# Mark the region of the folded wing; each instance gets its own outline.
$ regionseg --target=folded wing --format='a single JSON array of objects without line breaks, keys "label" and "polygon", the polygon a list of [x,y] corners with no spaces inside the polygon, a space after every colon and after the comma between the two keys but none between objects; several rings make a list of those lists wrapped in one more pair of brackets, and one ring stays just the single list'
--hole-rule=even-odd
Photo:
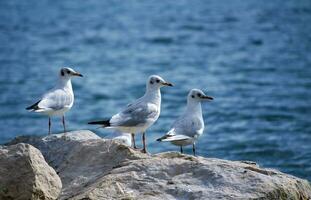
[{"label": "folded wing", "polygon": [[25,109],[37,112],[42,112],[52,110],[60,110],[66,107],[71,107],[73,103],[73,95],[61,89],[55,89],[57,90],[52,90],[44,94],[41,100],[31,106]]},{"label": "folded wing", "polygon": [[194,138],[198,135],[202,134],[204,127],[203,121],[199,118],[184,116],[183,116],[176,120],[171,129],[167,134],[156,140],[159,141],[180,141]]},{"label": "folded wing", "polygon": [[119,113],[113,116],[110,121],[110,125],[113,126],[119,126],[126,127],[139,126],[140,124],[144,124],[149,121],[154,121],[158,118],[159,112],[159,111],[156,105],[149,103],[144,103],[140,102],[138,103],[129,105],[126,109]]}]

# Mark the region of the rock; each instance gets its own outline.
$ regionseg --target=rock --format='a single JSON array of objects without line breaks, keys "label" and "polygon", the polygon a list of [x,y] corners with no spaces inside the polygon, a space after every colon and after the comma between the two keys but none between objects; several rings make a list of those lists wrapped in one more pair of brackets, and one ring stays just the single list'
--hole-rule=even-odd
[{"label": "rock", "polygon": [[65,154],[72,149],[76,143],[79,143],[84,141],[97,140],[101,140],[101,138],[94,133],[90,131],[86,130],[82,130],[80,131],[75,131],[59,134],[54,134],[46,136],[21,136],[17,137],[10,142],[5,145],[17,144],[22,142],[30,144],[34,146],[39,149],[42,153],[44,157],[51,167],[57,170],[61,163],[65,161],[67,154]]},{"label": "rock", "polygon": [[[300,199],[311,199],[311,187],[308,181],[270,169],[261,168],[253,162],[230,161],[212,158],[195,157],[174,152],[169,152],[152,155],[144,154],[112,140],[98,139],[88,131],[68,132],[66,137],[60,136],[48,136],[37,140],[24,137],[22,142],[31,142],[42,151],[44,156],[58,172],[63,182],[63,189],[59,199],[183,199]],[[84,133],[88,135],[86,138]]]},{"label": "rock", "polygon": [[49,166],[45,161],[44,158],[39,150],[28,144],[19,143],[21,144],[7,146],[0,146],[0,199],[14,199],[18,200],[31,199],[37,200],[41,199],[48,200],[57,199],[61,191],[62,185],[61,181],[54,169]]},{"label": "rock", "polygon": [[106,199],[298,199],[309,199],[311,196],[311,188],[308,182],[280,172],[275,170],[267,169],[262,169],[255,165],[251,165],[240,162],[226,161],[224,160],[189,156],[174,152],[160,154],[143,159],[128,161],[119,166],[114,167],[108,174],[103,175],[73,199],[97,199],[101,198]]},{"label": "rock", "polygon": [[91,131],[81,130],[83,131],[76,131],[42,137],[34,136],[26,136],[18,137],[6,145],[9,145],[22,142],[28,143],[40,149],[46,160],[57,172],[61,179],[63,184],[63,188],[60,199],[66,199],[80,192],[81,189],[94,182],[96,179],[124,161],[131,159],[136,159],[146,157],[146,155],[141,153],[135,154],[133,150],[122,144],[117,141],[104,139],[101,138]]}]

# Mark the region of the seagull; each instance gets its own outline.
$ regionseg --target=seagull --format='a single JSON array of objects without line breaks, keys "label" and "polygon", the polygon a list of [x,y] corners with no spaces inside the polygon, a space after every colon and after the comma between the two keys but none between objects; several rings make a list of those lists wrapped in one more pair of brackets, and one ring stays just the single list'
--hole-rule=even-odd
[{"label": "seagull", "polygon": [[105,137],[105,138],[110,139],[117,141],[118,141],[123,144],[130,147],[131,146],[132,146],[131,134],[129,133],[125,133],[118,131],[114,131],[116,132],[113,132]]},{"label": "seagull", "polygon": [[49,116],[49,125],[48,134],[51,134],[51,116],[62,116],[62,121],[64,129],[64,132],[66,132],[65,119],[64,115],[72,106],[74,102],[74,95],[71,82],[71,78],[75,76],[83,77],[81,74],[68,67],[60,69],[58,77],[58,81],[55,87],[44,94],[41,99],[34,104],[26,108],[27,111],[41,113]]},{"label": "seagull", "polygon": [[204,123],[202,114],[201,103],[203,101],[209,100],[213,100],[213,98],[204,94],[204,92],[198,89],[192,89],[189,93],[187,99],[187,106],[186,110],[183,115],[180,116],[173,124],[170,130],[161,138],[157,139],[157,141],[170,142],[175,145],[180,147],[181,154],[183,151],[183,146],[189,145],[193,144],[193,154],[195,157],[195,143],[199,136],[203,134],[204,127]]},{"label": "seagull", "polygon": [[87,124],[100,125],[105,128],[109,128],[117,130],[122,132],[131,133],[133,146],[136,150],[135,138],[135,134],[142,132],[142,136],[143,146],[142,152],[147,153],[145,132],[158,118],[160,114],[161,98],[160,88],[164,86],[174,86],[170,83],[165,81],[164,79],[157,75],[153,75],[148,78],[146,85],[146,90],[145,94],[134,102],[128,105],[125,109],[118,113],[112,116],[110,119],[106,120],[96,121],[90,122]]}]

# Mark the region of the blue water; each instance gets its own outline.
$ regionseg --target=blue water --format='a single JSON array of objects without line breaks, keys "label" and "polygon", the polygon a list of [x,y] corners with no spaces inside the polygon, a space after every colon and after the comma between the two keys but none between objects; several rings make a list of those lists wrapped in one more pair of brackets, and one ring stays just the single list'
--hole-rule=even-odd
[{"label": "blue water", "polygon": [[[69,130],[90,129],[104,137],[109,132],[87,125],[88,120],[111,116],[144,93],[146,78],[152,74],[158,74],[177,85],[173,88],[162,88],[162,112],[160,118],[147,133],[149,149],[152,153],[179,149],[169,144],[160,144],[154,140],[166,132],[175,118],[184,110],[187,92],[192,88],[200,88],[216,100],[203,105],[206,128],[197,145],[198,155],[235,160],[254,160],[262,166],[275,168],[294,175],[311,180],[311,4],[310,0],[290,1],[230,1],[184,1],[139,1],[135,0],[123,1],[80,0],[68,1],[29,0],[25,1],[0,1],[0,128],[0,143],[6,142],[20,134],[47,134],[47,117],[27,112],[24,108],[35,102],[45,90],[53,87],[59,67],[70,66],[84,74],[84,78],[73,80],[76,101],[73,108],[66,116]],[[53,133],[62,131],[60,118],[54,118],[52,126]],[[191,153],[190,146],[186,152]]]}]

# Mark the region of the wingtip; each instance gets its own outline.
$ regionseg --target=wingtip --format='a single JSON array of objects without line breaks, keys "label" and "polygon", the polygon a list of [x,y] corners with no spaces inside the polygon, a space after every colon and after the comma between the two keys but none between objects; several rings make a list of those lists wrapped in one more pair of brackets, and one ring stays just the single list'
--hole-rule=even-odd
[{"label": "wingtip", "polygon": [[34,109],[30,107],[26,107],[28,108],[26,108],[24,109],[30,112]]},{"label": "wingtip", "polygon": [[38,101],[32,105],[27,107],[26,106],[26,110],[30,110],[30,111],[39,109],[38,103],[39,104],[41,100],[40,100]]},{"label": "wingtip", "polygon": [[104,120],[102,121],[94,121],[88,122],[88,124],[93,125],[101,125],[105,127],[111,126],[110,125],[110,124],[109,120]]},{"label": "wingtip", "polygon": [[164,140],[162,139],[166,139],[166,135],[165,135],[157,139],[156,140],[156,141],[161,142]]}]

